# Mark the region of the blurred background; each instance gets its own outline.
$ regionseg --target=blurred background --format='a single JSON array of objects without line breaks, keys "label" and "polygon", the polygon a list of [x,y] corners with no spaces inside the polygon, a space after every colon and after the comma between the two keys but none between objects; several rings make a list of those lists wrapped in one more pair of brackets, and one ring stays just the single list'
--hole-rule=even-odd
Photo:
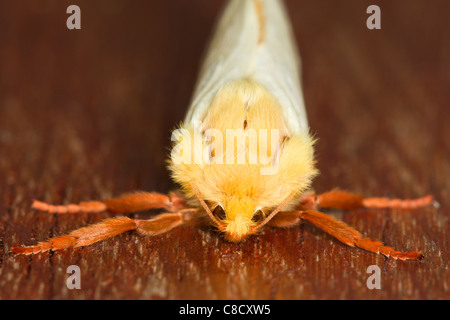
[{"label": "blurred background", "polygon": [[[28,257],[13,257],[8,254],[9,246],[34,243],[105,218],[110,215],[56,216],[36,213],[30,209],[31,199],[62,203],[109,197],[137,189],[166,192],[175,188],[165,167],[172,129],[182,121],[188,106],[209,35],[224,1],[192,0],[112,1],[0,0],[0,298],[70,298],[91,299],[114,298],[236,299],[413,298],[448,298],[448,250],[449,211],[446,203],[450,188],[450,81],[449,2],[444,0],[378,1],[353,0],[285,1],[293,26],[302,61],[302,80],[311,131],[318,137],[317,158],[321,174],[314,183],[314,189],[320,192],[336,187],[378,196],[411,197],[434,194],[441,204],[441,210],[429,209],[421,213],[369,212],[332,213],[365,234],[403,249],[423,249],[429,259],[424,263],[397,263],[357,249],[348,248],[309,225],[292,230],[267,231],[241,245],[227,243],[212,232],[185,228],[151,239],[128,233],[91,247]],[[381,290],[368,291],[365,286],[366,266],[378,263],[393,283]],[[67,290],[65,268],[72,263],[81,264],[85,289],[77,292]],[[73,3],[81,8],[81,30],[67,30],[67,7]],[[381,30],[368,30],[366,8],[374,3],[381,8]]]}]

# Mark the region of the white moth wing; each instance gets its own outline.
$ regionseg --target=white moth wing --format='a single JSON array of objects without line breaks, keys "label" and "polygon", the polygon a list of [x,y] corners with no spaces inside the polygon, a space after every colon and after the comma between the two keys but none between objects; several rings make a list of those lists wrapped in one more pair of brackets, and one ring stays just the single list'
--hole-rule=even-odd
[{"label": "white moth wing", "polygon": [[226,84],[239,79],[252,79],[265,87],[278,101],[282,108],[284,118],[291,134],[304,133],[308,131],[308,125],[299,75],[300,63],[289,19],[283,4],[280,0],[230,0],[226,6],[219,20],[204,60],[185,122],[197,127],[201,124],[210,105],[217,92]]}]

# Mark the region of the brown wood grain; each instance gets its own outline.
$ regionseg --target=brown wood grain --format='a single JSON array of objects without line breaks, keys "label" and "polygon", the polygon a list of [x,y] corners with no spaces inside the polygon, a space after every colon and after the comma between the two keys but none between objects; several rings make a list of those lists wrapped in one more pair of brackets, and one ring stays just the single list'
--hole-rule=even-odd
[{"label": "brown wood grain", "polygon": [[[376,1],[382,11],[382,30],[369,31],[366,27],[368,1],[286,1],[302,57],[304,91],[311,130],[318,137],[317,158],[321,174],[314,182],[314,190],[325,191],[337,187],[373,196],[416,197],[431,193],[435,195],[442,207],[417,210],[362,210],[328,212],[367,235],[402,250],[424,250],[425,261],[395,261],[344,245],[307,223],[291,229],[268,229],[240,244],[225,242],[212,229],[180,228],[160,236],[146,237],[130,232],[88,247],[30,256],[11,256],[10,246],[29,245],[112,216],[107,213],[56,216],[33,211],[30,207],[33,198],[60,204],[102,198],[137,189],[167,192],[175,188],[165,167],[171,130],[183,119],[194,85],[201,57],[211,29],[223,1],[96,1],[78,0],[82,13],[82,30],[70,32],[65,26],[67,3],[53,0],[0,1],[0,299],[449,299],[449,215],[448,196],[450,192],[450,51],[448,14],[450,7],[448,1]],[[382,290],[370,290],[366,287],[367,269],[371,264],[381,267]],[[81,270],[81,290],[69,290],[66,286],[68,265],[78,265]],[[144,218],[153,215],[145,212],[130,216]]]}]

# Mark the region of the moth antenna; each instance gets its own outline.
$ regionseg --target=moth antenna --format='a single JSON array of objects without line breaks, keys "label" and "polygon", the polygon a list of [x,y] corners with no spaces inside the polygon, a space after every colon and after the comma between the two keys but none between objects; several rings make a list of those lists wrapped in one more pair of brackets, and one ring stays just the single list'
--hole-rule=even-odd
[{"label": "moth antenna", "polygon": [[259,224],[254,228],[253,232],[256,232],[270,221],[275,215],[281,211],[283,207],[289,203],[293,196],[294,195],[291,195],[281,204],[268,216]]},{"label": "moth antenna", "polygon": [[218,227],[218,229],[222,231],[224,227],[223,223],[220,222],[213,214],[210,209],[205,202],[196,188],[192,185],[191,186],[191,187],[202,206],[204,208],[208,215],[216,226]]}]

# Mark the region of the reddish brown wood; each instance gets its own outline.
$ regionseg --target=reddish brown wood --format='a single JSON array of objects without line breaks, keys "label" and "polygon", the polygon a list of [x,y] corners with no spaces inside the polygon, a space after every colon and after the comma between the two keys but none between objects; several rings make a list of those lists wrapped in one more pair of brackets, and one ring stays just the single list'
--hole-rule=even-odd
[{"label": "reddish brown wood", "polygon": [[[82,11],[82,31],[69,31],[66,27],[66,3],[48,0],[38,1],[25,0],[0,2],[0,299],[223,299],[449,299],[449,245],[446,233],[449,229],[450,123],[450,85],[448,1],[380,1],[376,2],[382,9],[382,30],[369,31],[366,27],[368,1],[287,1],[303,63],[303,83],[311,130],[318,137],[317,158],[321,174],[313,184],[318,193],[337,187],[370,196],[410,198],[433,194],[442,207],[413,210],[359,209],[347,212],[333,211],[328,212],[368,237],[387,243],[398,250],[422,250],[425,258],[422,262],[393,260],[342,244],[308,223],[289,229],[267,229],[243,243],[228,243],[210,228],[179,227],[164,235],[145,237],[131,231],[88,247],[30,256],[15,257],[8,253],[11,246],[34,244],[110,217],[107,213],[66,215],[38,213],[31,209],[32,199],[64,204],[112,197],[127,191],[139,189],[166,193],[175,188],[165,167],[171,130],[183,119],[194,85],[201,56],[222,1],[76,1]],[[67,267],[74,264],[80,267],[82,275],[81,290],[67,290]],[[370,264],[381,267],[382,290],[369,290],[366,286]],[[150,218],[152,214],[141,212],[129,218]]]}]

